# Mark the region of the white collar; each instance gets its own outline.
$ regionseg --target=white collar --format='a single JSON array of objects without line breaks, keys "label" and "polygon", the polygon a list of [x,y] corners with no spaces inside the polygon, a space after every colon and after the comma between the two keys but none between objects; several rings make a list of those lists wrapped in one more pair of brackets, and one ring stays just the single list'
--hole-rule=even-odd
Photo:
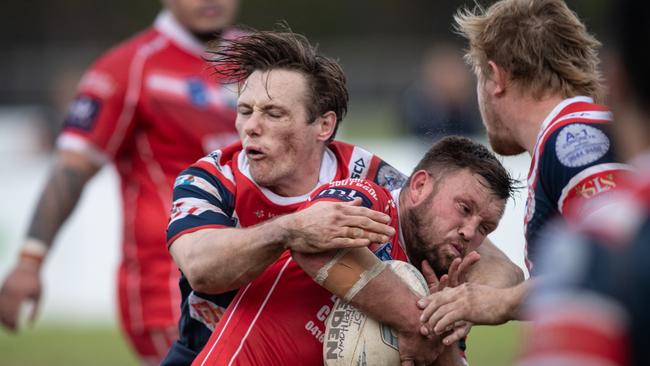
[{"label": "white collar", "polygon": [[543,122],[540,129],[538,133],[538,140],[549,126],[552,121],[556,119],[557,115],[565,108],[569,105],[578,102],[594,103],[593,98],[585,96],[578,96],[566,99],[565,99],[558,104],[554,108],[547,116]]},{"label": "white collar", "polygon": [[326,148],[321,164],[318,183],[313,188],[310,192],[300,196],[288,197],[281,196],[264,187],[257,185],[250,173],[249,163],[246,155],[243,150],[239,153],[238,160],[238,167],[241,172],[245,176],[258,187],[263,194],[273,203],[279,205],[289,205],[307,201],[313,190],[324,184],[331,182],[335,179],[337,170],[337,160],[335,154],[328,148]]},{"label": "white collar", "polygon": [[183,27],[169,10],[165,9],[159,13],[154,22],[154,28],[167,37],[176,45],[188,52],[199,57],[203,55],[205,51],[205,45],[194,36],[184,27]]}]

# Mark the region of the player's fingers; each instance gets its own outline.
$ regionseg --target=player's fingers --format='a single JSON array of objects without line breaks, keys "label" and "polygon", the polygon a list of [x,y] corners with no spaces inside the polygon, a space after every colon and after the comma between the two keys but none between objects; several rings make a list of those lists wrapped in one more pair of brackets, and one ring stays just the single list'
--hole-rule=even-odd
[{"label": "player's fingers", "polygon": [[442,291],[443,290],[447,287],[449,286],[449,276],[446,274],[442,276],[439,282],[438,289],[438,291]]},{"label": "player's fingers", "polygon": [[463,320],[462,317],[463,316],[462,312],[457,309],[453,308],[453,305],[449,304],[447,309],[442,308],[438,310],[445,310],[433,314],[430,321],[435,319],[435,322],[431,323],[434,327],[430,327],[434,333],[439,335],[444,333],[448,328],[452,327],[455,323]]},{"label": "player's fingers", "polygon": [[439,310],[439,309],[450,301],[444,292],[438,292],[418,301],[418,305],[422,305],[426,304],[424,308],[420,317],[420,321],[424,323],[429,322],[432,315]]},{"label": "player's fingers", "polygon": [[458,271],[459,276],[458,279],[459,283],[463,283],[466,282],[466,276],[470,268],[476,263],[480,260],[480,254],[475,251],[472,251],[465,256],[459,266]]},{"label": "player's fingers", "polygon": [[387,224],[391,222],[391,217],[387,214],[365,207],[361,206],[361,199],[355,197],[354,201],[347,202],[341,205],[341,211],[344,215],[351,216],[359,216],[366,217],[374,221]]},{"label": "player's fingers", "polygon": [[382,221],[378,221],[368,217],[364,216],[343,215],[337,220],[336,224],[340,226],[351,227],[356,227],[361,229],[367,232],[372,233],[383,235],[390,237],[395,234],[395,229]]},{"label": "player's fingers", "polygon": [[452,288],[458,285],[458,280],[459,276],[458,269],[459,268],[462,261],[462,259],[460,258],[455,258],[452,262],[448,270],[449,280],[449,284]]},{"label": "player's fingers", "polygon": [[431,266],[427,260],[423,260],[421,264],[422,273],[428,285],[430,292],[434,292],[438,289],[439,281],[437,276]]},{"label": "player's fingers", "polygon": [[20,298],[14,298],[8,299],[4,299],[0,309],[0,320],[4,326],[13,331],[17,329],[18,310],[21,303],[22,302]]},{"label": "player's fingers", "polygon": [[462,327],[457,327],[453,329],[452,333],[447,336],[443,339],[443,344],[447,345],[448,346],[458,341],[467,336],[471,327],[469,326],[460,326]]},{"label": "player's fingers", "polygon": [[355,238],[339,237],[331,240],[327,248],[322,248],[321,251],[333,249],[350,248],[362,247],[366,247],[372,243],[366,238]]},{"label": "player's fingers", "polygon": [[454,307],[453,303],[448,303],[441,306],[434,312],[431,315],[428,319],[427,324],[429,331],[438,335],[444,333],[446,326],[453,323],[453,321],[450,323],[445,323],[442,327],[440,326],[442,319],[446,319],[448,321],[454,318],[449,318],[450,314],[454,314],[454,317],[456,311]]},{"label": "player's fingers", "polygon": [[40,296],[37,296],[32,299],[33,300],[28,302],[29,306],[31,306],[28,322],[29,322],[30,326],[33,325],[37,317],[38,313],[40,309]]}]

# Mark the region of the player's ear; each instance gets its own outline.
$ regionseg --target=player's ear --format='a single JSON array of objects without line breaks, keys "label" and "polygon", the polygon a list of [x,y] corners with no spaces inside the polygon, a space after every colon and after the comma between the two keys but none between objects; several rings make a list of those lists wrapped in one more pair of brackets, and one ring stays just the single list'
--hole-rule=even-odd
[{"label": "player's ear", "polygon": [[490,70],[490,74],[487,79],[491,84],[490,92],[494,95],[501,95],[505,92],[508,80],[508,74],[506,70],[492,61],[488,61],[488,66]]},{"label": "player's ear", "polygon": [[429,191],[432,187],[432,178],[429,173],[425,170],[418,170],[412,174],[409,182],[408,199],[410,205],[415,205],[419,203],[423,199],[428,196]]},{"label": "player's ear", "polygon": [[317,125],[318,131],[318,141],[327,141],[333,133],[334,133],[337,121],[336,113],[332,111],[329,111],[318,117],[314,123],[318,124]]}]

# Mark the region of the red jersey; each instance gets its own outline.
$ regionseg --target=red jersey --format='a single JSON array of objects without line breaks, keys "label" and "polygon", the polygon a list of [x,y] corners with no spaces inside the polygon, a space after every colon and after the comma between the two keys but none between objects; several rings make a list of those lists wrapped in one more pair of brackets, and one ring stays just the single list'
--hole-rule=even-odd
[{"label": "red jersey", "polygon": [[[294,197],[282,197],[263,187],[258,186],[253,180],[248,169],[247,155],[242,154],[241,144],[238,143],[212,153],[181,173],[176,180],[172,213],[167,232],[169,244],[181,235],[206,228],[247,227],[266,221],[276,216],[296,212],[309,198],[310,194]],[[194,292],[186,278],[182,276],[180,286],[183,298],[180,325],[180,340],[173,345],[172,352],[177,364],[189,364],[194,357],[187,358],[188,354],[196,355],[207,342],[215,326],[219,326],[224,312],[238,291],[221,294],[205,294]],[[364,178],[391,189],[401,187],[407,178],[376,156],[361,148],[335,141],[328,145],[321,163],[319,178],[320,185],[347,178]],[[282,270],[283,260],[291,259],[286,252],[280,261],[268,269],[266,273]],[[289,274],[293,276],[302,272],[298,267],[289,267]],[[316,291],[327,295],[328,303],[330,296],[316,286]],[[311,279],[307,277],[303,284],[309,284]]]},{"label": "red jersey", "polygon": [[[165,10],[156,20],[154,26],[111,50],[99,58],[83,77],[78,88],[78,93],[68,112],[63,130],[57,141],[59,149],[82,152],[99,164],[113,160],[120,178],[123,211],[123,256],[119,274],[119,290],[123,321],[128,329],[140,331],[147,327],[175,324],[179,316],[178,271],[165,247],[165,230],[171,205],[172,188],[175,177],[183,169],[207,153],[239,138],[234,127],[236,98],[235,89],[220,86],[201,57],[205,47],[181,27],[169,12]],[[226,31],[224,37],[235,33]]]},{"label": "red jersey", "polygon": [[[192,365],[318,365],[323,363],[323,342],[329,338],[325,331],[325,322],[336,298],[329,292],[320,286],[293,261],[290,252],[286,250],[280,258],[256,279],[239,291],[213,332],[209,341]],[[398,233],[387,243],[369,248],[382,259],[394,259],[406,261],[407,257],[400,241],[398,211],[391,193],[387,189],[367,180],[347,179],[326,184],[315,190],[306,206],[321,200],[338,201],[348,201],[361,196],[364,206],[389,214],[392,218],[391,224]]]}]

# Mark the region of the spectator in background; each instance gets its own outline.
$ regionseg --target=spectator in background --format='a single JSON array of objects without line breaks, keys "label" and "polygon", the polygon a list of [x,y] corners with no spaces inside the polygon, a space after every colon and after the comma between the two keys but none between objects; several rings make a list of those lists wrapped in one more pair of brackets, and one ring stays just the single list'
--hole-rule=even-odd
[{"label": "spectator in background", "polygon": [[164,8],[152,27],[108,51],[85,73],[78,87],[78,93],[67,114],[63,129],[58,138],[54,163],[31,222],[17,262],[0,289],[0,320],[5,327],[15,331],[19,309],[24,301],[32,300],[38,305],[41,295],[41,271],[43,262],[59,230],[74,208],[88,182],[106,162],[114,162],[121,180],[123,215],[123,254],[118,276],[118,295],[121,324],[142,364],[158,365],[177,335],[177,322],[180,312],[180,295],[177,288],[179,273],[166,249],[165,230],[171,206],[172,187],[176,176],[182,169],[207,153],[237,139],[234,106],[236,96],[233,91],[218,84],[201,57],[207,41],[235,37],[239,32],[228,27],[235,19],[239,0],[163,0]]},{"label": "spectator in background", "polygon": [[541,263],[541,272],[546,280],[534,292],[528,307],[533,323],[532,332],[528,338],[524,357],[519,364],[528,366],[649,365],[650,361],[649,337],[650,333],[650,270],[650,150],[650,71],[647,66],[648,54],[643,46],[650,43],[650,3],[639,0],[618,0],[615,4],[612,46],[617,49],[606,71],[611,91],[612,108],[615,115],[614,133],[621,154],[639,169],[639,175],[633,177],[617,192],[604,200],[608,207],[596,211],[581,220],[577,230],[564,228],[548,235],[549,247]]},{"label": "spectator in background", "polygon": [[471,136],[482,132],[479,113],[477,108],[472,76],[463,63],[461,49],[449,43],[438,43],[427,51],[422,63],[419,78],[406,89],[399,100],[399,113],[410,134],[417,137],[429,140],[434,139],[447,135],[458,135]]}]

